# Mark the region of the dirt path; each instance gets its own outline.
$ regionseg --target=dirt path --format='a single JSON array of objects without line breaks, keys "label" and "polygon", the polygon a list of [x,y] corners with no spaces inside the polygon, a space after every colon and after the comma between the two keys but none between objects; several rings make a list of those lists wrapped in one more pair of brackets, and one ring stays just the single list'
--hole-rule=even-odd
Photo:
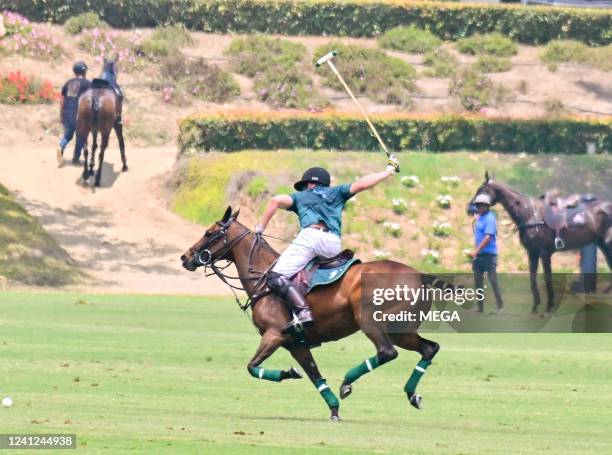
[{"label": "dirt path", "polygon": [[179,257],[203,232],[202,227],[187,222],[168,210],[160,186],[175,162],[176,152],[174,145],[143,149],[128,148],[127,153],[130,170],[126,173],[120,173],[121,163],[117,147],[111,139],[111,146],[106,155],[102,187],[95,190],[83,186],[80,181],[81,169],[70,165],[58,169],[53,146],[47,141],[42,144],[0,148],[0,181],[14,193],[25,208],[41,222],[43,226],[73,258],[81,269],[93,277],[92,282],[78,289],[108,292],[167,294],[192,294],[225,295],[229,292],[217,278],[203,279],[201,273],[189,273],[180,266]]}]

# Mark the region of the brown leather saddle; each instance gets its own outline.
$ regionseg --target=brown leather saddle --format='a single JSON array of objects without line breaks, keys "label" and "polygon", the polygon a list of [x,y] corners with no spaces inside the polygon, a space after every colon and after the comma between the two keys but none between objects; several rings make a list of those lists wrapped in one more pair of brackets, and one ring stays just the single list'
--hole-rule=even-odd
[{"label": "brown leather saddle", "polygon": [[318,258],[308,266],[299,272],[291,278],[291,282],[302,295],[305,296],[309,286],[312,277],[318,269],[329,269],[339,267],[343,265],[354,257],[354,251],[346,248],[337,255],[330,258]]},{"label": "brown leather saddle", "polygon": [[559,196],[557,191],[550,191],[539,197],[543,200],[543,212],[542,214],[545,225],[555,231],[555,248],[559,250],[565,248],[565,243],[561,235],[561,231],[568,227],[568,223],[572,220],[574,225],[584,224],[584,214],[581,218],[583,223],[579,222],[578,212],[584,212],[586,203],[595,200],[591,195],[582,195],[575,193],[567,197],[563,198]]}]

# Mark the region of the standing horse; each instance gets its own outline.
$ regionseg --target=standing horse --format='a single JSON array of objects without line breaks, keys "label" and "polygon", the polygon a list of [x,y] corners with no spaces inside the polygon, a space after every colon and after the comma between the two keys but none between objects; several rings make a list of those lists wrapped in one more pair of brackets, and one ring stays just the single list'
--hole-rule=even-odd
[{"label": "standing horse", "polygon": [[[501,182],[492,180],[486,171],[484,182],[478,189],[468,205],[468,214],[471,214],[471,207],[476,196],[482,193],[489,195],[491,199],[491,205],[499,203],[504,207],[519,230],[520,242],[528,252],[531,290],[533,295],[533,302],[532,313],[537,313],[540,302],[540,297],[537,285],[537,275],[538,263],[541,258],[543,268],[547,293],[547,311],[551,312],[554,307],[554,292],[552,284],[551,255],[558,251],[558,239],[555,230],[547,226],[544,221],[544,200],[540,198],[533,198],[520,193]],[[604,200],[596,200],[585,204],[585,223],[580,226],[567,226],[562,229],[564,239],[563,248],[569,250],[576,249],[594,243],[600,248],[606,258],[608,266],[612,269],[612,203]]]},{"label": "standing horse", "polygon": [[[101,147],[99,157],[99,166],[95,178],[95,187],[100,186],[101,177],[105,151],[108,145],[110,133],[113,127],[118,139],[123,166],[122,171],[124,172],[128,170],[125,153],[125,145],[123,135],[123,124],[117,121],[121,114],[117,101],[117,96],[114,90],[106,81],[95,78],[92,82],[92,88],[83,94],[79,100],[77,119],[77,136],[85,143],[84,152],[84,169],[82,177],[85,182],[94,174],[95,155],[97,147],[97,139],[98,131],[101,135]],[[104,59],[104,70],[116,75],[117,59]],[[93,142],[90,161],[88,170],[88,154],[87,137],[91,131],[93,138]]]},{"label": "standing horse", "polygon": [[[436,280],[434,276],[422,274],[406,265],[387,260],[353,265],[340,280],[324,287],[317,288],[306,296],[316,322],[304,331],[309,342],[309,346],[299,345],[293,335],[281,333],[291,318],[286,305],[276,297],[264,291],[266,274],[279,256],[260,235],[254,233],[236,220],[239,210],[234,214],[229,206],[223,218],[208,229],[202,238],[181,257],[183,267],[193,272],[200,266],[209,267],[228,285],[228,278],[216,264],[220,259],[234,262],[242,286],[253,303],[252,310],[252,321],[262,337],[259,347],[247,366],[248,372],[255,378],[278,382],[287,379],[297,379],[303,377],[293,367],[288,370],[263,369],[260,365],[280,347],[286,348],[305,371],[330,408],[332,421],[339,421],[339,401],[323,379],[310,351],[310,346],[347,337],[360,329],[372,341],[377,354],[348,371],[340,388],[340,397],[344,400],[352,391],[352,385],[359,377],[396,358],[398,353],[394,346],[417,352],[422,356],[404,388],[410,403],[417,409],[421,409],[421,396],[416,393],[417,384],[439,349],[439,345],[418,335],[416,331],[420,323],[409,333],[387,333],[378,326],[372,327],[362,313],[361,298],[362,291],[361,284],[363,273],[382,274],[377,287],[386,288],[394,286],[393,275],[404,274],[408,287],[417,288],[433,284]],[[431,307],[431,301],[421,300],[410,306],[413,312],[428,311]]]}]

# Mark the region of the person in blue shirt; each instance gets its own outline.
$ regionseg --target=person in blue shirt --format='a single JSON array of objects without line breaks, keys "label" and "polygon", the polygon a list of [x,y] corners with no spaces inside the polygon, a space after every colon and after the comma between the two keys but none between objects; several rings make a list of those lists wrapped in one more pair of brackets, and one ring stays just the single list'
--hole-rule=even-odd
[{"label": "person in blue shirt", "polygon": [[[398,159],[391,154],[385,171],[365,176],[353,183],[334,186],[330,186],[330,175],[325,169],[318,167],[308,169],[293,187],[298,191],[290,195],[278,195],[271,198],[265,210],[261,221],[256,227],[256,233],[261,234],[276,211],[280,208],[294,212],[298,216],[301,230],[296,238],[280,256],[268,276],[267,285],[273,293],[291,306],[296,314],[297,324],[304,326],[314,323],[312,314],[304,298],[292,284],[290,278],[300,271],[315,257],[329,258],[341,253],[342,212],[347,201],[356,194],[378,184],[399,170]],[[291,331],[295,324],[291,322],[284,328],[283,333]]]},{"label": "person in blue shirt", "polygon": [[[496,273],[498,251],[496,243],[497,231],[497,223],[495,214],[490,211],[491,199],[489,195],[485,194],[478,194],[474,200],[474,204],[476,209],[474,225],[475,249],[469,253],[473,259],[472,266],[475,284],[475,288],[482,289],[484,285],[484,274],[486,271],[495,296],[498,312],[503,312],[503,303]],[[480,298],[477,302],[477,312],[483,312],[484,301]]]},{"label": "person in blue shirt", "polygon": [[[91,82],[85,78],[88,68],[85,62],[79,61],[73,65],[73,72],[75,77],[67,81],[64,85],[61,91],[60,112],[61,121],[64,128],[64,134],[59,144],[57,151],[57,156],[58,164],[62,167],[64,149],[73,137],[75,133],[77,120],[78,102],[81,95],[91,88]],[[77,137],[77,141],[72,160],[74,164],[78,164],[82,148],[85,144],[85,139]]]}]

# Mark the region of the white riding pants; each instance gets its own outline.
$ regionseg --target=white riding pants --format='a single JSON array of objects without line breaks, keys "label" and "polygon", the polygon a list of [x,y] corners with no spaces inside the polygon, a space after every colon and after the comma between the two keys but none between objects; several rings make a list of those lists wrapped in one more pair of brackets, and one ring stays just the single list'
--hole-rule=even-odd
[{"label": "white riding pants", "polygon": [[315,257],[330,258],[340,253],[341,249],[341,239],[335,234],[330,232],[326,232],[313,228],[306,228],[301,230],[296,238],[280,256],[272,270],[288,278],[293,276],[301,270]]}]

